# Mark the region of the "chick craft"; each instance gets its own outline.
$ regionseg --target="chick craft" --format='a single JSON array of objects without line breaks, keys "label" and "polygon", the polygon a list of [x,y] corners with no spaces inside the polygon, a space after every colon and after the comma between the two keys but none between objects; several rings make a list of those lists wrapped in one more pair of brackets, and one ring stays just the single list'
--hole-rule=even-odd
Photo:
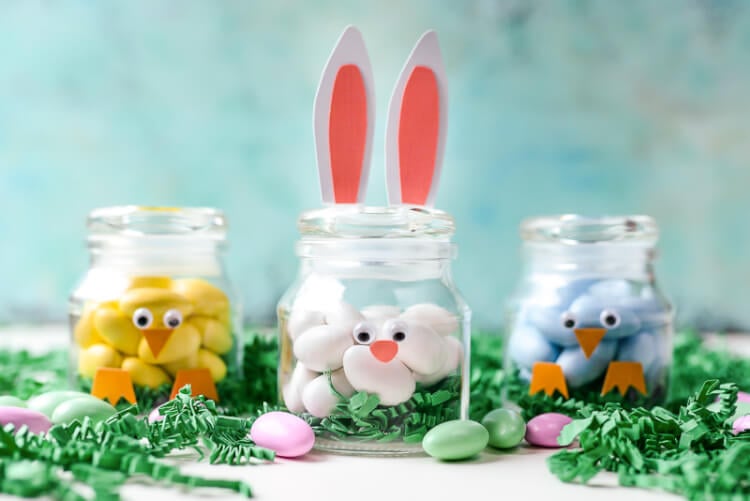
[{"label": "chick craft", "polygon": [[155,389],[167,384],[183,385],[192,382],[184,379],[208,370],[209,381],[197,382],[201,388],[210,387],[215,394],[214,383],[223,380],[228,369],[221,356],[229,352],[233,344],[230,325],[230,303],[224,292],[204,280],[196,279],[183,279],[173,280],[167,277],[140,277],[133,280],[127,290],[116,300],[86,304],[74,330],[74,338],[80,349],[77,371],[81,377],[94,380],[93,390],[107,388],[110,383],[98,384],[102,378],[118,379],[111,370],[125,371],[135,385]]},{"label": "chick craft", "polygon": [[456,316],[441,307],[431,304],[416,304],[402,312],[398,307],[381,305],[367,307],[360,312],[351,305],[342,302],[325,313],[296,310],[289,319],[288,330],[297,364],[289,381],[283,389],[284,402],[291,412],[308,412],[317,417],[327,417],[339,400],[337,393],[348,397],[359,391],[377,394],[382,405],[397,405],[410,399],[419,383],[431,386],[457,371],[463,354],[460,342],[451,335],[459,331]]}]

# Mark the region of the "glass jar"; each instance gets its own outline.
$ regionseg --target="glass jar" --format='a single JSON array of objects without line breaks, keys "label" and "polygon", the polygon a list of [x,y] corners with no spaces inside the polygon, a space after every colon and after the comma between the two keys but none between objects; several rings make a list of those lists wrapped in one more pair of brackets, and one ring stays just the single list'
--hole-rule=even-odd
[{"label": "glass jar", "polygon": [[167,400],[185,384],[191,384],[193,393],[222,401],[239,372],[241,314],[239,301],[233,291],[223,265],[223,256],[226,240],[226,221],[221,211],[209,208],[161,208],[127,206],[96,209],[88,217],[89,268],[70,298],[70,321],[73,348],[71,352],[71,376],[75,386],[114,403],[122,398],[148,406]]},{"label": "glass jar", "polygon": [[468,410],[468,378],[470,311],[453,283],[450,264],[457,250],[451,240],[454,230],[453,218],[441,211],[412,207],[366,207],[358,205],[339,205],[302,214],[298,223],[302,236],[296,248],[300,261],[298,277],[279,302],[278,315],[280,336],[279,397],[282,404],[308,421],[316,432],[316,448],[354,454],[400,455],[421,452],[421,439],[429,429],[444,421],[466,417]]},{"label": "glass jar", "polygon": [[506,361],[510,382],[506,387],[509,399],[533,407],[533,395],[540,393],[593,401],[621,400],[630,404],[648,405],[662,402],[666,395],[672,357],[673,309],[657,285],[653,266],[658,230],[654,220],[645,216],[591,218],[573,215],[528,219],[521,224],[524,266],[519,286],[511,303],[506,354]]}]

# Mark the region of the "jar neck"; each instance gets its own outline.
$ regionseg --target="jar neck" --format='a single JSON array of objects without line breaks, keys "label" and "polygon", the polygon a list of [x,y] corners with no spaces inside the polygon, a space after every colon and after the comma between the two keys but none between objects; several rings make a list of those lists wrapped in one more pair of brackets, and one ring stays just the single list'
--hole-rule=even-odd
[{"label": "jar neck", "polygon": [[205,276],[221,276],[224,272],[222,259],[225,246],[224,240],[194,238],[170,235],[132,238],[122,236],[103,239],[89,239],[89,248],[92,268],[114,268],[124,273],[136,275]]},{"label": "jar neck", "polygon": [[656,256],[655,246],[638,243],[619,242],[611,243],[603,242],[592,244],[570,245],[555,243],[525,242],[523,248],[525,265],[527,272],[538,274],[564,274],[574,277],[603,276],[642,281],[652,281],[654,276],[653,262]]}]

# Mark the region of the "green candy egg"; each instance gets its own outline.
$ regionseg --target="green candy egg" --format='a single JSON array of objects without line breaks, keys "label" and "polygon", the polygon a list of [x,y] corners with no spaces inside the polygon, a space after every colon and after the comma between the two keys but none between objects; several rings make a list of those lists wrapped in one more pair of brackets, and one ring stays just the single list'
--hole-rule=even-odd
[{"label": "green candy egg", "polygon": [[478,422],[467,420],[454,420],[442,423],[431,429],[423,438],[422,446],[426,453],[441,460],[460,460],[474,457],[486,447],[489,437],[488,431]]},{"label": "green candy egg", "polygon": [[116,409],[108,403],[95,397],[86,394],[85,396],[68,400],[59,404],[53,413],[50,420],[54,424],[69,423],[75,420],[83,421],[84,417],[89,417],[93,423],[105,420],[116,413]]},{"label": "green candy egg", "polygon": [[0,396],[0,406],[11,407],[20,407],[24,408],[27,407],[26,402],[16,397],[9,395]]},{"label": "green candy egg", "polygon": [[515,447],[521,442],[524,437],[526,430],[526,424],[522,417],[515,411],[501,408],[491,411],[482,419],[481,423],[489,434],[489,445],[495,448],[504,449]]},{"label": "green candy egg", "polygon": [[50,418],[51,418],[56,408],[63,402],[70,400],[74,398],[85,397],[93,398],[89,394],[76,391],[52,391],[41,394],[28,400],[27,407],[33,410],[40,412]]}]

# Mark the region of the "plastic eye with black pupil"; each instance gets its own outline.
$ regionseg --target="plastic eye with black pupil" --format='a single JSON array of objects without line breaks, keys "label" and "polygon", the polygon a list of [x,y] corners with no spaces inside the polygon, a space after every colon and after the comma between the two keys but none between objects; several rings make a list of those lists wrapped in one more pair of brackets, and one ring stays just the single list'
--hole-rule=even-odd
[{"label": "plastic eye with black pupil", "polygon": [[145,308],[139,308],[133,313],[132,320],[135,326],[141,329],[148,328],[153,322],[153,315],[149,309]]},{"label": "plastic eye with black pupil", "polygon": [[600,321],[603,326],[607,328],[617,328],[620,324],[620,318],[616,311],[612,310],[602,310],[600,317]]},{"label": "plastic eye with black pupil", "polygon": [[371,337],[369,333],[367,332],[359,332],[356,336],[357,341],[361,343],[366,343],[370,341]]},{"label": "plastic eye with black pupil", "polygon": [[568,328],[566,329],[571,329],[575,328],[576,324],[576,320],[572,313],[568,312],[564,312],[561,318],[563,327]]},{"label": "plastic eye with black pupil", "polygon": [[395,332],[392,336],[392,339],[397,342],[401,342],[402,341],[406,338],[406,334],[404,332],[398,331],[399,332]]},{"label": "plastic eye with black pupil", "polygon": [[183,318],[182,314],[179,310],[175,309],[170,309],[164,314],[163,321],[166,326],[173,329],[179,327],[182,323]]}]

